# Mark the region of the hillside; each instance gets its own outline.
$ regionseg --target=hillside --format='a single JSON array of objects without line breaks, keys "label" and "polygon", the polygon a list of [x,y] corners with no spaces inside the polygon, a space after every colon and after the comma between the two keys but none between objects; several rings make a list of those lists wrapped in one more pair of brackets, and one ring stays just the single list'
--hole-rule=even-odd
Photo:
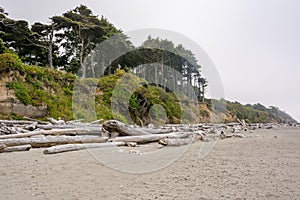
[{"label": "hillside", "polygon": [[[94,118],[101,119],[110,119],[115,118],[122,121],[127,122],[130,117],[136,124],[162,123],[172,123],[219,122],[233,122],[239,119],[244,119],[249,123],[267,123],[271,122],[280,123],[295,123],[296,121],[286,113],[275,107],[267,108],[261,104],[249,105],[243,105],[237,102],[232,102],[225,100],[214,100],[206,99],[205,102],[199,105],[194,102],[189,102],[188,98],[182,94],[178,97],[171,92],[167,92],[161,87],[149,85],[145,86],[145,80],[139,78],[130,73],[120,70],[115,74],[96,79],[88,78],[76,80],[78,86],[86,87],[90,85],[96,86],[94,99],[88,99],[83,96],[79,96],[80,101],[85,102],[83,106],[75,100],[72,108],[72,101],[74,84],[76,78],[73,74],[50,68],[22,65],[19,63],[11,62],[14,66],[10,66],[1,64],[0,73],[1,77],[0,84],[0,118],[20,119],[24,116],[42,119],[47,117],[60,118],[67,120],[78,119],[93,120]],[[111,105],[112,95],[117,99],[119,104],[125,103],[126,99],[128,95],[125,90],[116,91],[115,87],[124,75],[134,81],[129,85],[123,82],[119,88],[135,87],[136,91],[130,96],[129,105],[129,117],[126,109],[117,113],[112,111]],[[95,111],[96,116],[91,115],[91,109]]]}]

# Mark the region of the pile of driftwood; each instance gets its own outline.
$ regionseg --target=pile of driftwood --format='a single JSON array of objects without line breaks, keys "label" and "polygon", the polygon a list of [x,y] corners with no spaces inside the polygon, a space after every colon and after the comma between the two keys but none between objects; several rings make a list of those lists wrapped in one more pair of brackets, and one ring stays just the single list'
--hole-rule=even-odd
[{"label": "pile of driftwood", "polygon": [[177,146],[189,144],[195,140],[209,141],[218,138],[222,139],[232,137],[245,137],[238,132],[247,129],[246,124],[242,122],[238,123],[213,125],[214,124],[194,124],[190,125],[184,124],[168,124],[158,128],[143,128],[134,126],[130,126],[115,120],[110,120],[100,124],[100,120],[90,123],[83,123],[79,120],[66,122],[62,120],[57,120],[49,118],[49,122],[40,121],[27,118],[27,120],[17,121],[0,120],[0,152],[26,151],[32,148],[46,148],[44,151],[45,155],[91,148],[97,148],[117,146],[130,146],[132,147],[146,143],[157,142],[162,145],[167,146]]}]

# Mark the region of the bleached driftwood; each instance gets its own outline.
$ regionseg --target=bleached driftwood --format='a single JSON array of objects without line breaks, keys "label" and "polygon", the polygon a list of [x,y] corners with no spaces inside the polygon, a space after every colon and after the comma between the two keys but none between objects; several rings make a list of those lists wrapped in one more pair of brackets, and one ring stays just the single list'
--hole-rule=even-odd
[{"label": "bleached driftwood", "polygon": [[35,119],[28,117],[24,116],[23,118],[30,121],[34,122],[38,122],[38,124],[49,124],[49,122],[47,122]]},{"label": "bleached driftwood", "polygon": [[132,147],[136,147],[137,145],[137,143],[135,142],[127,142],[126,141],[125,146]]},{"label": "bleached driftwood", "polygon": [[[4,135],[0,135],[0,139],[18,138],[22,138],[27,137],[38,135],[65,135],[67,134],[74,135],[86,133],[94,133],[96,130],[91,129],[77,128],[78,129],[75,128],[71,129],[60,129],[46,130],[34,131],[23,133],[14,134]],[[100,136],[100,132],[99,130],[99,134]]]},{"label": "bleached driftwood", "polygon": [[26,125],[27,124],[28,125],[32,123],[32,121],[20,120],[0,120],[0,123],[10,125]]},{"label": "bleached driftwood", "polygon": [[6,148],[6,145],[4,144],[0,144],[0,150],[2,150]]},{"label": "bleached driftwood", "polygon": [[138,128],[138,129],[146,132],[152,134],[164,134],[174,132],[172,129],[165,129],[151,128]]},{"label": "bleached driftwood", "polygon": [[127,142],[135,142],[139,144],[144,143],[156,142],[162,139],[171,138],[184,138],[188,137],[194,133],[192,132],[173,132],[175,133],[163,134],[151,134],[147,135],[129,136],[117,137],[113,139],[110,139],[114,142],[120,141]]},{"label": "bleached driftwood", "polygon": [[100,120],[96,120],[90,123],[91,124],[99,124],[99,123],[104,121],[104,119],[98,119]]},{"label": "bleached driftwood", "polygon": [[65,121],[60,119],[58,120],[51,118],[46,118],[53,124],[64,124],[65,122]]},{"label": "bleached driftwood", "polygon": [[37,128],[38,122],[33,122],[33,123],[24,127],[24,129],[31,131],[35,130]]},{"label": "bleached driftwood", "polygon": [[191,144],[193,141],[193,137],[189,137],[187,138],[168,138],[159,140],[159,143],[165,146],[179,146]]},{"label": "bleached driftwood", "polygon": [[111,142],[107,143],[98,143],[80,144],[67,144],[63,145],[53,146],[44,150],[44,154],[53,154],[65,152],[81,150],[85,149],[96,148],[112,147],[117,146],[124,146],[125,144],[125,142]]},{"label": "bleached driftwood", "polygon": [[133,128],[121,122],[114,120],[109,120],[103,123],[103,128],[108,131],[111,132],[117,132],[120,134],[118,135],[131,136],[144,135],[148,135],[152,133],[150,133],[138,128]]},{"label": "bleached driftwood", "polygon": [[9,147],[7,147],[1,150],[0,148],[0,153],[9,152],[23,151],[27,151],[31,149],[31,145],[27,144],[28,145],[24,145]]},{"label": "bleached driftwood", "polygon": [[3,144],[7,146],[16,146],[29,144],[33,147],[48,147],[52,146],[57,145],[72,143],[100,143],[108,141],[108,137],[94,136],[66,136],[60,135],[62,136],[46,136],[35,138],[18,138],[4,139],[0,140],[0,145]]},{"label": "bleached driftwood", "polygon": [[102,125],[98,124],[82,123],[75,123],[73,124],[48,124],[46,125],[38,124],[37,127],[38,128],[46,130],[57,129],[64,129],[79,128],[100,129],[102,128]]}]

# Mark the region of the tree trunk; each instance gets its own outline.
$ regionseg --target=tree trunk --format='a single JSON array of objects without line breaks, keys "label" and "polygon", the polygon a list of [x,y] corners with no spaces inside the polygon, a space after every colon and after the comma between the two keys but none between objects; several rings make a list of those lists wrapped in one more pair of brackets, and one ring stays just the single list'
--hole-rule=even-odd
[{"label": "tree trunk", "polygon": [[143,143],[157,142],[157,141],[168,138],[184,138],[188,137],[194,133],[192,132],[174,132],[176,133],[164,134],[157,134],[143,135],[129,136],[117,137],[111,140],[114,142],[122,141],[125,142],[135,142],[140,144]]},{"label": "tree trunk", "polygon": [[53,67],[53,42],[54,32],[54,28],[53,23],[51,29],[50,38],[49,45],[47,51],[48,49],[48,61],[49,67]]},{"label": "tree trunk", "polygon": [[[23,133],[14,134],[4,135],[0,135],[0,139],[21,138],[22,138],[39,135],[63,135],[67,134],[71,135],[82,134],[94,133],[98,130],[93,129],[75,128],[71,129],[58,129],[48,130],[34,131]],[[100,137],[100,133],[99,131],[99,135]],[[1,144],[1,139],[0,142]]]},{"label": "tree trunk", "polygon": [[31,149],[31,145],[20,145],[22,146],[7,147],[1,150],[0,149],[0,153],[8,152],[23,151],[27,151]]},{"label": "tree trunk", "polygon": [[84,40],[81,35],[81,28],[79,24],[78,31],[78,35],[81,40],[81,46],[79,56],[80,66],[82,70],[82,78],[85,78],[86,76],[86,67],[83,62],[84,48],[84,44],[85,44]]},{"label": "tree trunk", "polygon": [[92,78],[95,78],[95,74],[94,63],[94,57],[95,53],[93,52],[92,51],[91,58],[91,66],[92,74]]},{"label": "tree trunk", "polygon": [[191,144],[193,140],[193,137],[188,137],[190,138],[177,138],[169,139],[171,138],[163,139],[159,140],[159,143],[165,146],[178,146]]},{"label": "tree trunk", "polygon": [[79,123],[75,124],[69,123],[71,124],[53,124],[43,125],[38,124],[37,127],[38,128],[46,130],[57,129],[81,129],[79,128],[92,129],[97,130],[98,129],[100,133],[101,128],[102,130],[102,125],[98,124],[86,123]]},{"label": "tree trunk", "polygon": [[17,125],[15,124],[21,125],[25,124],[29,125],[32,124],[32,121],[22,120],[0,120],[0,124],[13,125]]},{"label": "tree trunk", "polygon": [[6,145],[4,144],[0,144],[0,150],[2,150],[6,148]]},{"label": "tree trunk", "polygon": [[64,152],[81,150],[85,149],[96,148],[110,147],[119,146],[124,146],[125,144],[125,142],[111,142],[109,143],[99,143],[81,144],[69,144],[63,145],[53,146],[44,150],[44,154],[53,154],[60,153]]},{"label": "tree trunk", "polygon": [[72,143],[70,144],[81,143],[100,143],[108,141],[108,137],[92,136],[42,136],[44,137],[30,138],[20,138],[8,139],[0,140],[0,145],[13,146],[25,145],[29,144],[33,147],[48,147],[56,145],[67,144]]},{"label": "tree trunk", "polygon": [[150,133],[145,131],[141,129],[135,128],[133,128],[121,122],[114,120],[109,120],[104,123],[103,124],[103,128],[108,131],[111,132],[118,132],[120,135],[127,136],[145,135],[149,135]]}]

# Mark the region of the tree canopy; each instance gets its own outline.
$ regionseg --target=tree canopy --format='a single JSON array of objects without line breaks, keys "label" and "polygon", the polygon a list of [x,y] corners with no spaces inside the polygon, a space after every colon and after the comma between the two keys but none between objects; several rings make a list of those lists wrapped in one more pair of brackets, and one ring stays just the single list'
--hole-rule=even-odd
[{"label": "tree canopy", "polygon": [[[83,77],[99,77],[99,74],[110,74],[115,72],[117,68],[130,69],[135,73],[146,73],[142,71],[140,65],[146,64],[149,65],[156,63],[158,65],[154,69],[154,81],[160,85],[171,84],[173,89],[189,84],[196,88],[197,96],[199,97],[204,95],[204,89],[207,84],[205,79],[200,75],[200,68],[194,55],[191,51],[184,48],[182,44],[176,45],[167,39],[153,38],[150,34],[140,47],[134,47],[128,37],[119,29],[118,29],[103,16],[99,17],[93,14],[92,10],[83,4],[60,15],[49,17],[49,23],[36,22],[30,26],[26,20],[17,20],[9,18],[4,9],[0,7],[0,40],[0,50],[5,47],[17,53],[24,64],[37,65],[47,67],[53,67],[73,73]],[[173,74],[168,66],[180,73],[180,76]],[[123,55],[118,55],[122,52],[128,52]],[[101,48],[97,48],[100,43]],[[149,69],[148,73],[152,73]]]}]

